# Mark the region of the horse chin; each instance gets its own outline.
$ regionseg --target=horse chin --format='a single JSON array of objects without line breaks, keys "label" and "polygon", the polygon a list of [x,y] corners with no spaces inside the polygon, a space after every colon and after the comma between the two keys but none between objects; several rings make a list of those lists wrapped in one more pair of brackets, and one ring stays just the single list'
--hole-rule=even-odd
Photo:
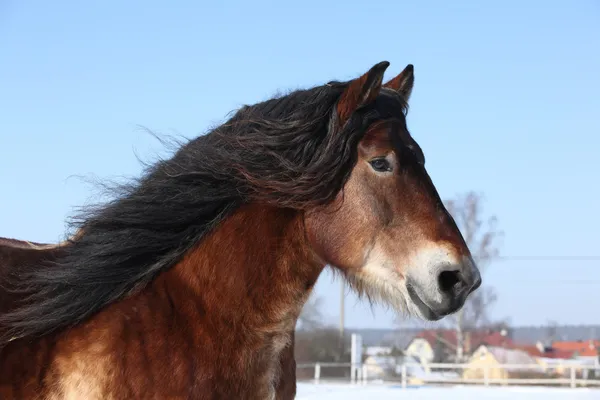
[{"label": "horse chin", "polygon": [[371,304],[378,304],[390,307],[400,316],[404,318],[416,317],[423,318],[417,309],[412,303],[404,279],[400,277],[396,277],[393,279],[387,279],[383,276],[360,273],[358,274],[347,274],[346,279],[359,297],[366,297]]}]

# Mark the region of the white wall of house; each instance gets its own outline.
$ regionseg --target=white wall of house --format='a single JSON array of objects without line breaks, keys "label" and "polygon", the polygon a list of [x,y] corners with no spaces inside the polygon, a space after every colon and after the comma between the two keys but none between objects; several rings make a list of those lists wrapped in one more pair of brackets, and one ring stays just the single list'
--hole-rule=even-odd
[{"label": "white wall of house", "polygon": [[412,356],[420,360],[421,362],[430,363],[434,360],[434,352],[431,346],[427,340],[420,338],[414,338],[409,344],[405,350],[406,355]]}]

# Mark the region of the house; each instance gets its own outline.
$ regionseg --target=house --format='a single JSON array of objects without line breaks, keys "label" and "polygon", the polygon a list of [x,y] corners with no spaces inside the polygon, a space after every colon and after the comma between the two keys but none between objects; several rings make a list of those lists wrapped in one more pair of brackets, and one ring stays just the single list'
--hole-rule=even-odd
[{"label": "house", "polygon": [[569,374],[569,366],[578,362],[574,358],[574,352],[565,350],[559,350],[549,347],[545,347],[538,344],[533,346],[528,345],[524,346],[515,346],[515,348],[520,349],[526,352],[535,359],[537,363],[541,366],[543,371],[549,375],[566,376]]},{"label": "house", "polygon": [[[542,367],[538,365],[535,359],[525,351],[520,349],[500,347],[496,346],[480,345],[473,353],[463,371],[463,379],[486,379],[502,381],[517,376],[522,376],[543,375],[544,371]],[[521,367],[521,365],[533,366],[535,367]]]},{"label": "house", "polygon": [[434,361],[435,355],[434,353],[435,341],[431,342],[425,337],[415,337],[409,344],[405,350],[405,354],[413,357],[418,360],[422,363],[430,363]]},{"label": "house", "polygon": [[[549,345],[544,345],[539,341],[537,346],[543,354],[538,357],[540,361],[549,368],[554,367],[559,374],[563,374],[569,372],[569,365],[584,365],[597,366],[596,370],[600,371],[600,356],[599,352],[600,346],[600,340],[580,340],[576,341],[557,341],[553,342]],[[582,373],[585,375],[585,369]],[[575,369],[578,371],[581,369]]]},{"label": "house", "polygon": [[586,377],[589,372],[589,368],[582,368],[581,365],[596,366],[594,369],[600,371],[600,361],[598,354],[597,341],[577,341],[573,342],[555,342],[550,345],[545,345],[539,341],[535,346],[515,346],[512,348],[518,348],[525,351],[537,360],[538,364],[549,374],[561,376],[570,376],[572,367],[579,376]]},{"label": "house", "polygon": [[552,348],[561,351],[568,351],[573,353],[574,358],[592,363],[600,361],[599,356],[600,340],[586,340],[584,341],[574,341],[569,342],[565,341],[558,341],[552,343]]},{"label": "house", "polygon": [[[587,368],[574,368],[578,376],[587,377],[591,370],[595,376],[600,373],[600,340],[586,340],[584,341],[558,341],[552,343],[552,348],[557,351],[568,352],[572,353],[571,363],[575,365],[584,365],[595,368],[591,369]],[[566,365],[560,364],[557,369],[557,372],[567,373],[570,368]]]},{"label": "house", "polygon": [[578,359],[584,361],[590,361],[597,364],[600,363],[600,346],[593,347],[590,344],[590,346],[574,352],[574,356]]}]

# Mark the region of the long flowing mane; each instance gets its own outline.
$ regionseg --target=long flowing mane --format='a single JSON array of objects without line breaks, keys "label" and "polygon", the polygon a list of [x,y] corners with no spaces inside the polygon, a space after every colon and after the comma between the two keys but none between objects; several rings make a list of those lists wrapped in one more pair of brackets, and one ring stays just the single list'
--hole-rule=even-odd
[{"label": "long flowing mane", "polygon": [[[143,177],[120,187],[117,198],[100,207],[89,208],[72,221],[72,227],[82,233],[65,245],[63,256],[51,262],[13,267],[10,274],[0,277],[0,290],[6,290],[24,300],[0,316],[0,346],[11,338],[37,336],[80,322],[109,304],[138,289],[175,263],[224,219],[242,204],[256,201],[281,207],[301,210],[330,202],[339,191],[348,178],[356,158],[356,146],[368,124],[381,116],[375,108],[360,110],[343,126],[338,126],[334,107],[347,83],[335,82],[306,90],[301,90],[251,106],[242,107],[230,120],[206,134],[188,142],[168,160],[162,160],[146,170]],[[397,107],[407,108],[400,96],[393,96]]]}]

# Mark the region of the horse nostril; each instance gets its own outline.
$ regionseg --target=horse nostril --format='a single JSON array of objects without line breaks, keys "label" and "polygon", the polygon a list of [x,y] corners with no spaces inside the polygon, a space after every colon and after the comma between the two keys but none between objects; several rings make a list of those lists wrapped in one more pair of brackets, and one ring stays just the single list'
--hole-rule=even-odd
[{"label": "horse nostril", "polygon": [[461,283],[460,275],[459,271],[445,271],[441,272],[438,278],[439,285],[441,292],[447,293],[453,291],[459,283]]}]

